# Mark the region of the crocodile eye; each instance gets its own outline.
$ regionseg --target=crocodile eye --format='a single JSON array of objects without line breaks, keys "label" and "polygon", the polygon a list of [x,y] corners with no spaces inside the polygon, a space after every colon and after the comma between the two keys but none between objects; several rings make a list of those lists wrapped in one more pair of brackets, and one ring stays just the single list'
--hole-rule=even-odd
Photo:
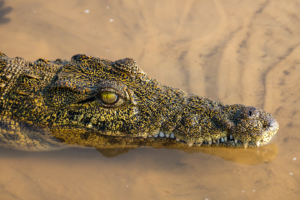
[{"label": "crocodile eye", "polygon": [[119,98],[117,94],[112,92],[106,91],[105,92],[101,92],[100,94],[100,98],[103,103],[106,104],[110,104],[110,105],[115,103],[117,102]]}]

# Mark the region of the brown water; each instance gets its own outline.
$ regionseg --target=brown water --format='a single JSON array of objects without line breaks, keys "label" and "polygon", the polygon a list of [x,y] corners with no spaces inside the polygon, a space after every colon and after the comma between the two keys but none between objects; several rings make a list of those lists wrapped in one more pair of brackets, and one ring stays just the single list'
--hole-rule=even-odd
[{"label": "brown water", "polygon": [[240,103],[259,107],[273,114],[280,124],[280,130],[271,145],[257,149],[204,149],[193,151],[189,148],[180,150],[168,149],[140,148],[123,152],[118,156],[112,152],[99,152],[93,149],[71,148],[57,151],[43,152],[29,152],[0,148],[0,199],[159,199],[300,199],[300,79],[300,1],[265,1],[261,0],[227,1],[175,0],[157,1],[103,1],[98,0],[82,1],[67,0],[63,1],[52,1],[24,0],[4,1],[0,0],[0,50],[11,57],[20,56],[32,61],[41,57],[49,59],[70,58],[73,54],[86,53],[98,57],[114,60],[129,57],[136,59],[140,67],[151,77],[155,78],[164,84],[230,104]]}]

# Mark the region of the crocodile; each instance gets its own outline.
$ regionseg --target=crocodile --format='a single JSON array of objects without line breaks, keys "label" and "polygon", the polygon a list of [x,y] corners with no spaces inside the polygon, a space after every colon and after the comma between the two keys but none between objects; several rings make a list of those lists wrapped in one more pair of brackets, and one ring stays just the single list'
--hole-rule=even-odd
[{"label": "crocodile", "polygon": [[57,149],[63,146],[88,146],[96,148],[127,148],[143,146],[160,147],[207,147],[244,148],[257,147],[268,144],[279,129],[278,123],[272,115],[258,108],[239,104],[229,105],[207,98],[189,94],[184,91],[163,85],[156,80],[149,77],[143,70],[139,68],[135,60],[128,58],[112,61],[83,54],[74,55],[70,60],[64,59],[58,59],[52,61],[41,58],[33,62],[27,61],[20,57],[10,58],[0,51],[0,146],[25,150],[46,150]]}]

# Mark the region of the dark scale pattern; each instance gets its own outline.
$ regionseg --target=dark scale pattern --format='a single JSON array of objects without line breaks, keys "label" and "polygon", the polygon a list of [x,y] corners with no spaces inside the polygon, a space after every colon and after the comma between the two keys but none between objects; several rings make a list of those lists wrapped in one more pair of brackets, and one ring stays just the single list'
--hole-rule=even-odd
[{"label": "dark scale pattern", "polygon": [[241,105],[228,105],[206,98],[196,96],[177,89],[161,85],[158,81],[150,78],[141,70],[133,59],[126,58],[115,62],[86,55],[75,55],[69,60],[61,60],[51,61],[44,59],[39,59],[33,63],[17,57],[12,59],[0,52],[0,145],[8,147],[33,150],[46,150],[62,146],[61,142],[80,145],[91,146],[98,148],[150,146],[188,147],[210,146],[233,147],[254,147],[267,144],[277,131],[279,127],[277,122],[271,115],[260,109]]}]

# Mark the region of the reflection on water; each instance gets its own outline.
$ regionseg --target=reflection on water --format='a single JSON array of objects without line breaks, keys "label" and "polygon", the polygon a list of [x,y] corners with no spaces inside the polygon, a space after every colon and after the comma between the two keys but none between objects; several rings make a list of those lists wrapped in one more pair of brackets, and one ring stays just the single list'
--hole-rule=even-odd
[{"label": "reflection on water", "polygon": [[215,148],[208,148],[194,149],[192,150],[187,148],[183,150],[184,152],[189,153],[206,153],[212,155],[217,156],[225,160],[247,165],[254,165],[271,162],[276,158],[278,154],[278,150],[276,144],[268,144],[270,145],[263,146],[259,148],[243,149],[229,149],[221,148],[223,149]]},{"label": "reflection on water", "polygon": [[[212,155],[217,156],[225,160],[247,165],[254,165],[271,162],[276,158],[278,154],[278,150],[276,144],[268,144],[270,145],[263,146],[259,148],[243,149],[237,149],[219,148],[217,147],[213,148],[209,147],[205,148],[206,147],[198,148],[165,148],[170,149],[182,151],[192,154],[195,153],[203,153]],[[128,153],[135,148],[112,148],[110,149],[97,149],[104,157],[110,158],[118,156],[122,154]],[[162,147],[156,149],[162,149]]]},{"label": "reflection on water", "polygon": [[128,152],[132,149],[135,149],[133,148],[113,148],[111,149],[97,149],[97,152],[98,150],[101,154],[102,155],[105,157],[110,158],[118,156],[122,154],[130,153]]},{"label": "reflection on water", "polygon": [[5,24],[10,22],[11,20],[11,19],[7,17],[7,13],[8,14],[12,11],[12,7],[8,6],[7,8],[5,5],[5,4],[4,0],[0,0],[0,24]]}]

